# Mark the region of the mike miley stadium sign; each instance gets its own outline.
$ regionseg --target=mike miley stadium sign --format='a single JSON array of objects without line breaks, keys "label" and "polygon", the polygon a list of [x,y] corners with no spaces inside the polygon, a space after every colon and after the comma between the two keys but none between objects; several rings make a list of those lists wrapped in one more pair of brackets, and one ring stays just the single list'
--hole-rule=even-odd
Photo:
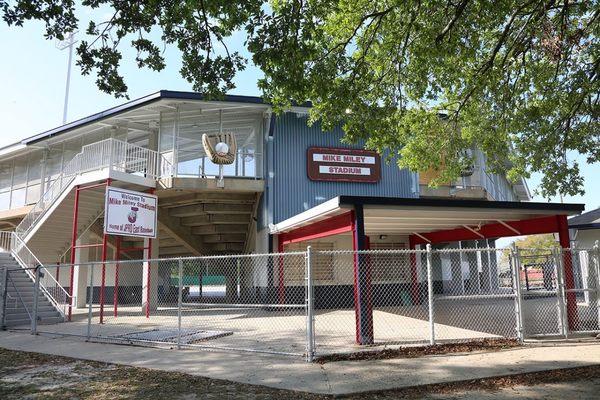
[{"label": "mike miley stadium sign", "polygon": [[381,160],[379,154],[373,151],[357,149],[329,148],[311,147],[307,153],[307,167],[309,179],[317,181],[336,181],[377,183],[381,177]]}]

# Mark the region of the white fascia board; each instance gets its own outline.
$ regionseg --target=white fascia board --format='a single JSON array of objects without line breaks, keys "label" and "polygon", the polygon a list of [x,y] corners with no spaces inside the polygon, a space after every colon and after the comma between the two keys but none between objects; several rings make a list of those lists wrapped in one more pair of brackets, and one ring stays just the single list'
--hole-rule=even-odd
[{"label": "white fascia board", "polygon": [[340,210],[339,197],[334,198],[329,200],[281,222],[277,224],[271,224],[268,231],[272,234],[282,233],[302,226],[309,222],[311,222]]},{"label": "white fascia board", "polygon": [[299,106],[293,106],[286,110],[288,112],[294,113],[301,116],[308,115],[310,111],[310,109],[309,107]]},{"label": "white fascia board", "polygon": [[530,190],[527,182],[525,178],[523,177],[521,177],[522,186],[523,186],[527,196],[527,200],[525,201],[528,201],[532,199],[531,191]]},{"label": "white fascia board", "polygon": [[27,146],[21,143],[14,143],[14,144],[6,146],[7,147],[0,148],[0,157],[9,156],[9,157],[22,150],[27,148]]}]

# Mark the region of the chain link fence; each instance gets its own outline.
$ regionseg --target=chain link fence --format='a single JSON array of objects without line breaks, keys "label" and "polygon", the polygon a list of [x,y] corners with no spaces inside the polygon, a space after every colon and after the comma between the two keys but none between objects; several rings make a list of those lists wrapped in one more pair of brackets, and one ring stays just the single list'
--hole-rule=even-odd
[{"label": "chain link fence", "polygon": [[[89,340],[156,345],[178,348],[216,349],[305,356],[310,360],[315,356],[391,348],[398,346],[447,343],[499,338],[524,339],[551,336],[567,337],[573,334],[599,331],[600,253],[598,249],[435,249],[428,247],[420,250],[378,250],[360,251],[314,250],[269,254],[99,262],[39,267],[28,275],[22,270],[5,268],[0,283],[3,325],[10,328],[19,327],[42,333],[76,337]],[[72,300],[67,312],[58,311],[43,287],[47,281],[61,284],[61,293],[68,293]],[[17,307],[22,318],[13,323],[6,319]]]}]

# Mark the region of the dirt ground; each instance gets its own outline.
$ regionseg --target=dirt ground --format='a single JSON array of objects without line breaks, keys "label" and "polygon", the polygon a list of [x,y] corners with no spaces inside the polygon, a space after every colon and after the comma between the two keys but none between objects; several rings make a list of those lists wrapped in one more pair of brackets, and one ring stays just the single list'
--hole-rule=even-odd
[{"label": "dirt ground", "polygon": [[[8,400],[15,399],[155,399],[191,400],[204,399],[325,399],[329,397],[287,391],[205,378],[178,373],[166,372],[37,354],[0,349],[0,398]],[[554,399],[577,398],[581,400],[597,398],[597,394],[600,390],[600,366],[595,366],[516,376],[428,386],[345,397],[349,399],[439,399],[528,399],[533,398]]]}]

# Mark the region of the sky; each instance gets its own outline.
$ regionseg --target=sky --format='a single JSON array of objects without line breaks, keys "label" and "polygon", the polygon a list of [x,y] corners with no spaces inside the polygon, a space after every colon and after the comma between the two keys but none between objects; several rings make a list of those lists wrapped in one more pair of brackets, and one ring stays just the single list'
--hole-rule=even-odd
[{"label": "sky", "polygon": [[[61,125],[69,51],[57,49],[55,41],[48,41],[43,36],[43,24],[35,22],[26,23],[24,27],[9,27],[0,20],[0,91],[0,115],[2,122],[0,133],[0,148],[25,138]],[[136,68],[133,51],[125,51],[121,71],[128,85],[130,98],[134,99],[162,89],[192,91],[192,85],[179,76],[180,63],[178,49],[167,48],[165,55],[167,67],[159,73]],[[69,98],[68,121],[72,121],[125,102],[125,99],[117,99],[101,92],[96,87],[94,75],[82,76],[77,66],[73,64]],[[587,165],[583,157],[578,157],[585,180],[585,195],[564,197],[563,202],[585,203],[587,211],[600,207],[600,163]],[[256,84],[262,73],[250,64],[245,70],[239,73],[235,80],[237,88],[229,94],[260,96],[260,92]],[[244,54],[242,43],[244,38],[240,35],[232,38],[232,45]],[[540,181],[539,173],[527,181],[533,193]],[[81,18],[84,27],[91,14],[84,13]],[[548,201],[534,194],[535,201]],[[559,197],[549,200],[559,202]]]}]

